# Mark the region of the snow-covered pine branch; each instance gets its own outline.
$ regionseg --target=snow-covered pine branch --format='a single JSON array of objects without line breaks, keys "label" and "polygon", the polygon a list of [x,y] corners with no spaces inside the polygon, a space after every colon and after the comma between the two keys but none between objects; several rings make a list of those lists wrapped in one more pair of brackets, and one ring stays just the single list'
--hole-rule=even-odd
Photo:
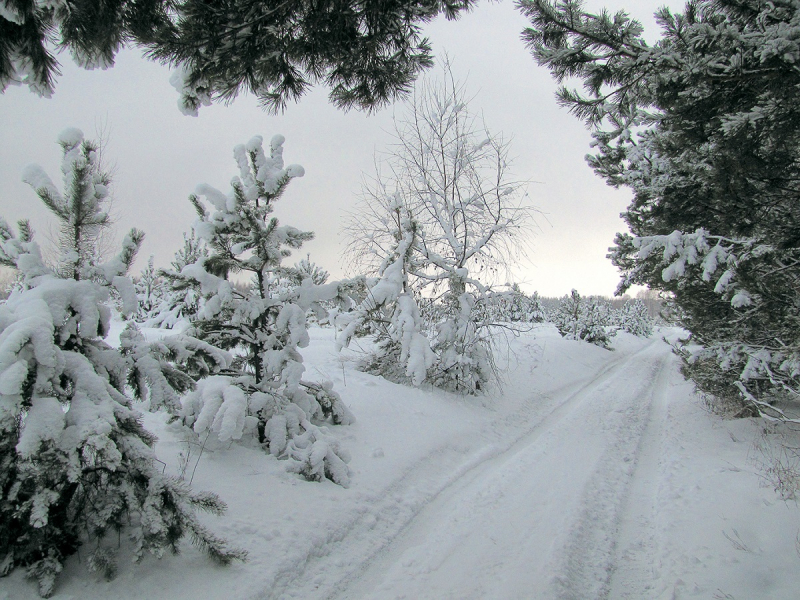
[{"label": "snow-covered pine branch", "polygon": [[[683,290],[692,290],[705,301],[705,318],[715,324],[713,328],[687,311],[679,312],[679,322],[692,332],[692,336],[678,352],[687,360],[685,370],[709,392],[719,395],[739,395],[743,403],[760,412],[771,399],[788,398],[800,401],[800,346],[795,325],[782,306],[793,303],[800,281],[796,273],[800,264],[800,253],[790,248],[777,248],[756,237],[740,238],[712,235],[702,228],[690,233],[675,231],[668,235],[632,237],[619,236],[614,256],[619,256],[629,246],[637,251],[638,264],[629,271],[623,285],[643,282],[648,279],[647,273],[658,270],[664,283]],[[731,380],[727,373],[736,373],[736,380]]]},{"label": "snow-covered pine branch", "polygon": [[338,350],[348,345],[354,335],[368,323],[372,323],[376,336],[377,352],[368,358],[365,369],[398,381],[408,381],[417,386],[427,379],[427,372],[435,363],[435,356],[426,337],[422,332],[422,324],[419,310],[409,286],[409,263],[418,229],[414,221],[407,218],[398,220],[400,229],[397,233],[398,241],[393,251],[386,258],[379,274],[380,278],[368,290],[366,296],[354,311],[339,314],[334,322],[340,331],[336,342]]}]

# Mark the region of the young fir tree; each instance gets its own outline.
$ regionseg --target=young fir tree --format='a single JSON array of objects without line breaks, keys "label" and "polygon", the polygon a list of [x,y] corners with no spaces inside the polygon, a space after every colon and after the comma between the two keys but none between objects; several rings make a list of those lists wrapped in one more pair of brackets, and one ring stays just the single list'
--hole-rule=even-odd
[{"label": "young fir tree", "polygon": [[529,322],[529,299],[520,289],[517,283],[513,284],[507,299],[507,308],[506,306],[507,320],[510,322]]},{"label": "young fir tree", "polygon": [[[104,342],[110,326],[109,289],[120,289],[129,313],[136,309],[132,283],[126,276],[144,236],[135,229],[125,238],[120,254],[104,264],[92,264],[94,226],[108,223],[97,199],[104,197],[108,182],[78,130],[67,130],[59,138],[65,152],[62,167],[65,183],[63,196],[39,167],[26,168],[26,178],[62,222],[63,230],[80,234],[71,237],[72,247],[64,246],[61,263],[55,272],[44,264],[28,223],[20,222],[18,237],[4,221],[0,221],[0,263],[19,271],[21,284],[0,307],[0,563],[3,575],[20,566],[38,582],[41,595],[50,596],[65,560],[81,546],[88,546],[87,565],[111,578],[115,569],[114,551],[120,531],[129,533],[137,560],[149,552],[160,557],[166,550],[177,552],[185,535],[223,564],[246,555],[209,532],[194,513],[198,508],[220,515],[226,507],[214,494],[192,492],[185,483],[164,475],[152,449],[156,439],[144,429],[125,392],[131,376],[138,373],[140,395],[148,390],[162,400],[168,388],[173,398],[192,382],[168,361],[148,362],[152,357],[144,343],[132,345],[138,356],[128,356]],[[187,353],[177,342],[172,347]]]},{"label": "young fir tree", "polygon": [[409,284],[414,242],[419,233],[417,225],[398,205],[396,209],[397,219],[397,241],[395,247],[379,270],[379,279],[369,287],[365,299],[352,311],[338,315],[334,324],[341,330],[337,340],[338,349],[348,345],[353,337],[368,324],[372,328],[361,333],[374,333],[377,349],[363,364],[364,370],[380,375],[397,382],[408,382],[419,386],[428,376],[428,372],[435,363],[435,356],[426,337],[422,331],[422,321],[416,300]]},{"label": "young fir tree", "polygon": [[477,309],[479,294],[485,299],[486,295],[482,289],[477,295],[474,290],[468,291],[468,283],[475,284],[477,280],[469,277],[467,269],[459,269],[448,276],[448,288],[443,300],[445,318],[436,324],[436,333],[432,346],[437,358],[435,369],[431,379],[433,384],[441,388],[464,394],[473,394],[482,390],[494,375],[493,366],[492,337],[490,327],[491,323],[483,311]]},{"label": "young fir tree", "polygon": [[535,323],[544,321],[544,314],[538,298],[538,293],[534,292],[534,295],[530,297],[523,293],[518,284],[513,283],[510,290],[495,295],[495,299],[492,303],[498,314],[492,318],[498,321],[513,323]]},{"label": "young fir tree", "polygon": [[[70,127],[59,135],[58,142],[63,152],[61,169],[64,180],[63,194],[59,192],[45,172],[37,165],[33,164],[26,167],[23,173],[23,180],[33,188],[40,199],[59,221],[60,230],[58,239],[59,251],[56,270],[59,275],[77,280],[88,278],[98,259],[98,241],[103,232],[111,223],[106,207],[110,190],[111,178],[101,165],[99,145],[90,140],[85,140],[81,131]],[[123,293],[130,306],[134,299],[131,288]]]},{"label": "young fir tree", "polygon": [[651,336],[653,332],[653,320],[649,314],[648,308],[642,300],[638,299],[627,302],[619,311],[619,325],[622,330],[637,336],[646,338]]},{"label": "young fir tree", "polygon": [[188,327],[199,311],[203,303],[203,298],[198,284],[193,278],[182,274],[182,269],[188,265],[192,265],[208,257],[208,250],[202,240],[196,237],[194,230],[189,234],[184,233],[184,245],[175,254],[170,269],[162,269],[157,272],[157,276],[162,282],[159,293],[160,300],[143,323],[146,327],[158,327],[172,329],[180,329]]},{"label": "young fir tree", "polygon": [[582,298],[574,288],[569,296],[564,296],[553,316],[553,322],[562,336],[568,339],[585,341],[607,349],[615,332],[610,326],[608,308],[603,302],[596,298]]},{"label": "young fir tree", "polygon": [[135,288],[138,304],[138,308],[133,318],[138,322],[144,322],[150,319],[158,309],[163,299],[164,292],[163,285],[163,281],[156,272],[154,265],[154,257],[151,255],[148,260],[147,266],[141,273],[138,279],[135,280]]},{"label": "young fir tree", "polygon": [[310,259],[310,255],[307,256],[293,266],[300,284],[305,279],[310,278],[312,283],[316,285],[323,285],[329,280],[329,273]]},{"label": "young fir tree", "polygon": [[[283,136],[273,136],[266,154],[260,135],[233,150],[240,174],[232,180],[232,191],[227,195],[208,185],[201,185],[190,199],[200,217],[194,228],[209,248],[209,256],[182,268],[181,275],[195,280],[205,299],[189,331],[217,347],[234,351],[237,357],[226,377],[216,377],[203,381],[184,403],[182,419],[198,433],[213,432],[222,441],[254,437],[273,455],[289,459],[291,468],[312,480],[327,478],[346,486],[348,481],[347,455],[328,434],[311,421],[329,420],[335,424],[349,424],[354,418],[329,383],[313,383],[303,380],[304,365],[299,349],[308,344],[307,311],[339,294],[338,284],[316,285],[309,276],[298,285],[275,288],[270,284],[289,272],[281,262],[314,235],[280,223],[271,213],[293,178],[303,176],[304,170],[298,165],[283,166]],[[251,275],[252,286],[234,286],[232,276]],[[212,206],[208,211],[202,197]]]},{"label": "young fir tree", "polygon": [[[325,284],[329,278],[329,273],[310,259],[310,255],[306,255],[306,257],[295,263],[291,269],[287,269],[284,278],[288,279],[291,286],[300,286],[307,278],[315,285],[320,286]],[[330,311],[335,310],[338,303],[335,301],[323,301],[315,304],[313,308],[307,312],[308,323],[311,325],[324,325],[329,324]]]},{"label": "young fir tree", "polygon": [[534,291],[533,295],[529,297],[528,314],[529,322],[534,323],[540,323],[548,321],[547,312],[544,307],[537,291]]}]

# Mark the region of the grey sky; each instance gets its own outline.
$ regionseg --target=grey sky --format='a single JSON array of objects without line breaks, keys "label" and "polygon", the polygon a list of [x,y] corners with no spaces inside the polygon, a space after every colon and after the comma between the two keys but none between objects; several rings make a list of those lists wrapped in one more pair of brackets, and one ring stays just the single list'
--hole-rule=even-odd
[{"label": "grey sky", "polygon": [[[60,149],[55,142],[58,133],[69,126],[81,128],[89,139],[102,127],[108,136],[106,159],[115,165],[114,204],[119,234],[134,226],[144,230],[147,236],[136,270],[154,253],[156,266],[166,266],[195,218],[187,197],[199,183],[209,183],[226,192],[236,169],[231,149],[258,133],[267,140],[278,132],[286,136],[284,159],[305,166],[306,176],[293,182],[274,213],[284,223],[315,232],[317,236],[294,259],[310,253],[312,259],[338,277],[343,273],[339,258],[344,242],[340,233],[344,212],[354,207],[363,174],[372,172],[373,155],[391,143],[392,107],[371,116],[356,112],[343,113],[328,105],[325,89],[317,89],[277,117],[264,113],[252,97],[241,97],[228,106],[221,104],[201,109],[197,118],[183,116],[177,109],[177,92],[168,84],[169,70],[142,59],[136,50],[120,53],[115,67],[106,71],[85,71],[75,66],[67,54],[60,57],[63,72],[52,99],[40,99],[23,87],[9,89],[0,98],[0,215],[10,222],[29,217],[42,243],[52,222],[31,189],[20,181],[23,167],[32,162],[40,163],[60,188]],[[546,70],[538,67],[518,37],[526,22],[506,0],[497,4],[484,2],[477,10],[455,22],[437,21],[427,29],[437,55],[447,51],[458,77],[466,80],[473,110],[482,112],[490,131],[510,136],[515,177],[533,181],[528,190],[533,204],[541,211],[528,259],[513,271],[524,290],[545,295],[563,295],[574,287],[584,294],[612,294],[618,280],[617,271],[604,256],[616,232],[626,228],[618,215],[628,203],[631,192],[609,188],[588,169],[583,157],[589,150],[590,136],[583,126],[554,101],[555,85]],[[656,30],[651,14],[663,3],[679,9],[684,2],[591,0],[588,7],[623,8],[644,23],[652,41]]]}]

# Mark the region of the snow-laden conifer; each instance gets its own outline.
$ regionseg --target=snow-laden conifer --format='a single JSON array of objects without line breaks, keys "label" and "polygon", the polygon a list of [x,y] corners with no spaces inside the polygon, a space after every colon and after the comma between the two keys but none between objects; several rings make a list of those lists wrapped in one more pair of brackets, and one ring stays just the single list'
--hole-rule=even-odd
[{"label": "snow-laden conifer", "polygon": [[638,299],[627,302],[618,312],[618,324],[621,329],[627,332],[640,337],[650,337],[653,332],[653,320],[650,316],[646,305],[642,300]]},{"label": "snow-laden conifer", "polygon": [[147,266],[141,273],[139,277],[134,281],[138,305],[134,318],[137,322],[144,322],[151,318],[154,313],[156,313],[164,298],[164,282],[158,275],[154,266],[154,257],[151,255],[148,260]]},{"label": "snow-laden conifer", "polygon": [[[116,546],[118,532],[125,531],[134,542],[134,555],[139,559],[149,552],[161,556],[166,550],[177,551],[181,538],[188,535],[221,563],[245,556],[209,532],[195,517],[195,508],[221,513],[225,506],[215,495],[193,493],[186,485],[163,474],[152,450],[154,439],[142,426],[125,393],[130,364],[126,357],[103,341],[110,323],[108,280],[60,278],[43,265],[37,245],[24,233],[17,239],[3,223],[0,251],[4,264],[14,263],[26,278],[26,288],[14,292],[0,308],[0,478],[4,500],[0,506],[0,553],[5,572],[21,565],[38,581],[41,595],[50,596],[65,559],[81,545],[88,544],[90,562],[95,555],[109,557]],[[160,383],[176,383],[167,375],[161,375],[163,382],[153,382],[154,394]],[[165,373],[156,367],[149,373]]]},{"label": "snow-laden conifer", "polygon": [[624,274],[618,292],[640,284],[669,298],[671,313],[692,335],[678,350],[685,360],[684,371],[708,397],[720,398],[722,407],[738,401],[742,413],[786,419],[779,405],[800,400],[800,242],[797,198],[800,192],[800,105],[796,101],[800,75],[800,14],[796,1],[696,0],[678,14],[665,6],[655,14],[662,34],[653,46],[644,39],[642,25],[623,12],[590,14],[575,0],[520,0],[519,5],[533,25],[523,33],[539,63],[548,67],[559,82],[574,78],[582,80],[583,92],[561,87],[558,99],[593,130],[594,152],[587,161],[610,185],[630,187],[634,198],[623,216],[631,233],[618,234],[609,256]]},{"label": "snow-laden conifer", "polygon": [[196,316],[203,304],[203,297],[198,283],[194,278],[182,274],[183,267],[194,264],[208,256],[208,250],[203,241],[193,231],[189,234],[184,233],[184,244],[175,254],[170,268],[157,270],[156,276],[160,284],[157,291],[158,301],[142,321],[143,325],[147,327],[157,327],[171,329],[185,329]]},{"label": "snow-laden conifer", "polygon": [[167,549],[177,553],[181,539],[186,536],[223,564],[245,555],[211,533],[195,516],[197,508],[220,514],[226,507],[215,495],[194,492],[182,482],[164,475],[153,451],[154,437],[144,430],[127,394],[129,383],[139,398],[149,394],[152,405],[177,403],[177,395],[194,385],[188,374],[202,363],[208,371],[228,364],[229,358],[219,350],[202,346],[198,340],[165,340],[157,349],[129,333],[121,351],[104,342],[111,323],[110,289],[121,291],[126,311],[135,312],[136,300],[133,284],[126,276],[144,236],[134,229],[125,237],[120,253],[103,264],[97,262],[98,229],[108,225],[101,202],[108,179],[98,168],[92,143],[84,143],[79,130],[68,130],[58,138],[64,150],[65,192],[61,193],[38,166],[26,168],[25,177],[61,222],[62,231],[76,235],[62,238],[62,257],[56,272],[45,265],[28,223],[20,222],[18,235],[0,219],[0,264],[18,270],[20,284],[0,307],[0,562],[4,574],[17,567],[25,567],[45,597],[51,594],[66,558],[84,545],[89,566],[113,575],[118,533],[125,532],[133,541],[133,555],[140,560],[147,552],[161,557]]},{"label": "snow-laden conifer", "polygon": [[366,296],[354,311],[341,314],[335,320],[340,332],[336,342],[339,349],[348,345],[353,337],[367,324],[371,324],[378,349],[364,363],[364,369],[399,382],[409,381],[414,385],[420,385],[426,378],[436,358],[422,329],[422,321],[417,303],[409,285],[409,275],[415,238],[419,233],[417,224],[405,214],[400,206],[396,206],[397,222],[397,244],[379,269],[379,278],[368,289]]},{"label": "snow-laden conifer", "polygon": [[493,294],[486,304],[491,316],[492,320],[507,323],[538,323],[545,321],[545,314],[536,291],[532,296],[526,295],[520,288],[515,282],[508,290]]},{"label": "snow-laden conifer", "polygon": [[[59,221],[57,272],[62,276],[77,279],[85,279],[91,275],[91,270],[99,261],[98,242],[103,232],[110,224],[110,217],[107,211],[111,182],[110,174],[102,166],[99,145],[93,141],[84,139],[83,133],[77,128],[68,128],[59,135],[58,142],[63,152],[61,166],[63,183],[61,191],[38,164],[27,165],[23,172],[23,181],[31,186],[41,200]],[[132,290],[126,290],[122,297],[130,299]]]},{"label": "snow-laden conifer", "polygon": [[562,298],[557,309],[552,316],[553,322],[563,337],[574,340],[585,341],[607,349],[616,331],[610,324],[609,309],[606,303],[595,297],[583,298],[574,288],[570,294]]},{"label": "snow-laden conifer", "polygon": [[528,302],[526,308],[528,320],[532,323],[539,323],[548,321],[548,316],[545,308],[537,291],[534,291],[532,295],[528,297]]},{"label": "snow-laden conifer", "polygon": [[[198,214],[195,230],[208,246],[209,255],[181,268],[180,277],[192,280],[203,296],[203,303],[188,331],[210,344],[233,352],[237,356],[225,376],[204,381],[183,401],[182,418],[197,433],[212,432],[222,440],[236,440],[248,435],[258,440],[274,455],[289,460],[294,469],[315,480],[323,473],[344,486],[348,483],[345,455],[318,424],[326,420],[336,424],[348,424],[354,419],[330,384],[309,382],[302,378],[305,370],[300,349],[308,344],[307,313],[339,295],[339,284],[317,285],[311,275],[291,285],[293,270],[282,265],[282,261],[314,235],[280,223],[271,213],[292,179],[305,174],[301,165],[283,165],[283,136],[275,135],[265,153],[260,135],[233,150],[240,174],[232,179],[232,190],[226,194],[209,185],[200,185],[190,199]],[[235,286],[235,276],[250,276],[250,286]]]}]

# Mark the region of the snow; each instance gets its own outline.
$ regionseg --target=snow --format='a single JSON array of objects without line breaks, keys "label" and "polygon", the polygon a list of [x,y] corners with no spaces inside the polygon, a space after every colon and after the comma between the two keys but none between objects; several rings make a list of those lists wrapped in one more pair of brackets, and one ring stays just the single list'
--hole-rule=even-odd
[{"label": "snow", "polygon": [[303,166],[296,164],[292,164],[286,167],[286,172],[288,176],[292,178],[297,178],[302,177],[306,174]]},{"label": "snow", "polygon": [[169,83],[179,94],[178,107],[182,114],[189,116],[198,116],[198,108],[201,106],[211,106],[211,96],[208,91],[207,82],[200,80],[194,84],[190,84],[191,68],[185,63],[179,63],[169,78]]},{"label": "snow", "polygon": [[[187,542],[178,556],[147,557],[132,565],[133,549],[123,536],[117,577],[109,583],[73,556],[59,577],[53,598],[305,598],[664,598],[796,598],[800,579],[795,541],[800,525],[796,504],[782,500],[753,460],[760,456],[753,443],[775,444],[774,436],[762,436],[758,420],[723,421],[708,412],[678,369],[678,362],[660,336],[676,337],[677,330],[659,330],[648,340],[620,332],[613,340],[614,353],[587,343],[562,339],[551,325],[541,325],[515,339],[500,360],[508,369],[504,383],[481,396],[465,398],[437,390],[396,385],[352,368],[361,350],[354,339],[350,348],[336,352],[333,329],[311,328],[309,345],[302,352],[307,371],[330,381],[359,421],[342,427],[315,427],[289,451],[297,460],[279,461],[258,447],[216,439],[198,436],[161,413],[144,413],[144,424],[160,438],[155,450],[167,473],[192,478],[194,489],[217,492],[230,507],[225,516],[202,519],[216,532],[249,551],[249,561],[219,568]],[[291,470],[320,468],[322,454],[341,456],[348,451],[350,462],[337,464],[350,487],[306,481]],[[0,599],[36,598],[36,590],[19,569],[0,581]],[[234,437],[239,419],[219,426]],[[56,407],[44,400],[40,408],[54,418]],[[119,322],[112,321],[110,338],[119,334]]]},{"label": "snow", "polygon": [[79,145],[83,141],[84,137],[83,132],[77,128],[70,127],[63,130],[58,137],[58,142],[63,146],[69,148],[73,148]]},{"label": "snow", "polygon": [[36,164],[29,164],[23,170],[22,177],[22,181],[28,184],[32,187],[39,193],[45,193],[58,202],[62,202],[62,196],[42,167]]},{"label": "snow", "polygon": [[54,397],[33,398],[31,407],[26,416],[22,433],[16,449],[23,458],[29,458],[40,449],[41,441],[57,441],[64,427],[65,417],[61,404]]},{"label": "snow", "polygon": [[241,389],[232,384],[229,378],[220,376],[212,376],[200,382],[196,390],[190,393],[184,405],[182,414],[193,427],[194,432],[200,434],[210,430],[216,433],[220,442],[225,442],[241,439],[245,426],[246,419],[247,399]]},{"label": "snow", "polygon": [[129,315],[135,312],[138,307],[138,300],[133,282],[127,277],[117,275],[111,278],[111,284],[119,293],[122,303],[122,314]]},{"label": "snow", "polygon": [[24,15],[20,9],[10,3],[4,0],[0,2],[0,17],[15,24],[20,25],[24,23],[25,19]]}]

